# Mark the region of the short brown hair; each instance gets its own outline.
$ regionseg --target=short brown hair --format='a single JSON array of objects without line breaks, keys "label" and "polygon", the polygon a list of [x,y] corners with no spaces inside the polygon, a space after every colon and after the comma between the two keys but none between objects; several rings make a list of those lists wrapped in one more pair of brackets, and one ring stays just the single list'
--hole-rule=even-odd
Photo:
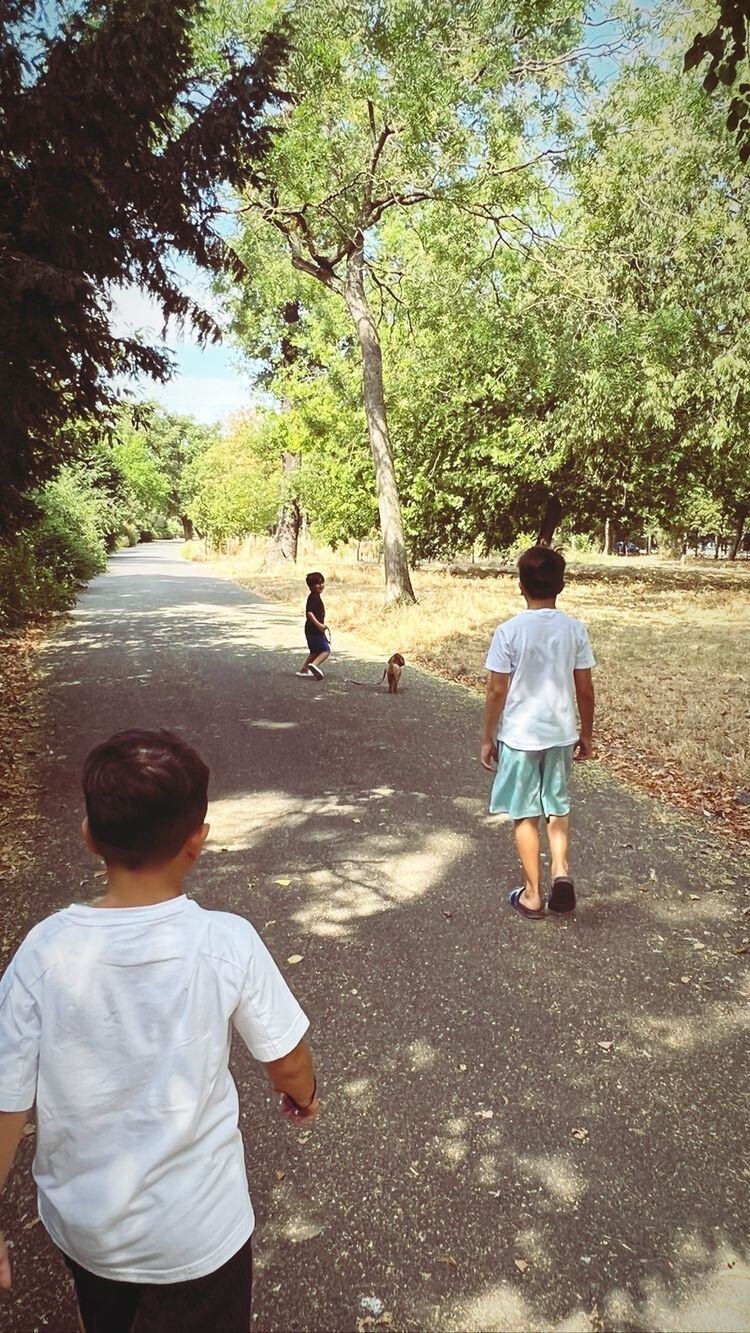
[{"label": "short brown hair", "polygon": [[306,581],[307,586],[312,590],[313,586],[318,583],[325,582],[324,574],[315,571],[307,574]]},{"label": "short brown hair", "polygon": [[207,808],[209,769],[196,752],[178,737],[166,731],[128,730],[116,734],[89,752],[83,770],[83,788],[90,833],[98,852],[107,863],[121,865],[131,870],[171,860],[181,849],[189,835],[203,824]]},{"label": "short brown hair", "polygon": [[519,559],[518,564],[520,583],[532,599],[546,600],[557,596],[563,589],[565,577],[565,560],[561,553],[548,547],[537,545],[525,551]]}]

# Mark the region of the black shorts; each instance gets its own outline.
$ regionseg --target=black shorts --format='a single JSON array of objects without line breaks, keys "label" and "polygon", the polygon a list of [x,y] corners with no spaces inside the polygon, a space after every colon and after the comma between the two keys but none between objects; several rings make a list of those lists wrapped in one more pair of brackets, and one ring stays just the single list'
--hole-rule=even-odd
[{"label": "black shorts", "polygon": [[86,1333],[249,1333],[251,1318],[252,1268],[251,1239],[228,1261],[214,1272],[199,1278],[170,1284],[131,1283],[107,1279],[94,1275],[63,1254],[66,1263],[72,1274],[82,1321]]}]

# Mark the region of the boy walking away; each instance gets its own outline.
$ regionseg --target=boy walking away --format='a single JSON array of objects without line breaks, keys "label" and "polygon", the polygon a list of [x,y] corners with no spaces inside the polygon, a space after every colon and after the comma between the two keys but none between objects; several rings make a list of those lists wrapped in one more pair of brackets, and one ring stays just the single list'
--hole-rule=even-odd
[{"label": "boy walking away", "polygon": [[296,673],[297,676],[309,676],[322,681],[324,675],[321,666],[327,659],[331,651],[325,623],[325,609],[321,594],[325,585],[324,576],[319,572],[310,572],[305,579],[309,590],[305,611],[305,632],[308,648],[308,654],[301,667]]},{"label": "boy walking away", "polygon": [[[232,1029],[237,1031],[282,1096],[282,1110],[290,1120],[309,1121],[319,1109],[310,1055],[302,1037],[309,1023],[253,927],[243,917],[204,909],[184,895],[183,880],[198,860],[206,835],[208,769],[193,749],[169,732],[126,731],[91,751],[84,766],[85,842],[107,864],[107,889],[97,905],[72,905],[41,922],[27,935],[0,982],[0,1189],[10,1167],[30,1108],[36,1099],[37,1133],[34,1166],[40,1217],[73,1275],[84,1330],[94,1333],[248,1333],[252,1277],[250,1239],[254,1226],[238,1120],[238,1094],[228,1066]],[[7,1248],[0,1235],[0,1288],[12,1285]]]},{"label": "boy walking away", "polygon": [[568,863],[570,802],[568,788],[572,759],[591,759],[595,694],[590,670],[596,663],[585,625],[556,608],[556,599],[564,585],[565,561],[560,553],[540,545],[527,550],[518,560],[520,587],[528,608],[496,628],[485,663],[488,673],[481,756],[484,768],[497,770],[491,794],[490,812],[508,812],[514,821],[515,840],[524,875],[524,885],[509,892],[508,901],[523,917],[539,920],[546,914],[541,882],[539,818],[544,816],[551,855],[552,886],[547,906],[552,913],[571,913],[577,901]]}]

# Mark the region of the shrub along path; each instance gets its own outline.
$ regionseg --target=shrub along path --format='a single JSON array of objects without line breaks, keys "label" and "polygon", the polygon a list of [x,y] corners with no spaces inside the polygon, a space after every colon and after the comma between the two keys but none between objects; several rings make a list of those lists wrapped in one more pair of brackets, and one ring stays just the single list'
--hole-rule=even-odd
[{"label": "shrub along path", "polygon": [[[167,726],[193,741],[212,766],[211,840],[190,888],[205,905],[245,913],[256,923],[309,1013],[325,1109],[310,1131],[297,1135],[275,1114],[262,1072],[239,1047],[234,1056],[257,1224],[255,1327],[269,1330],[394,1329],[750,1329],[740,1101],[745,1072],[747,894],[725,845],[709,840],[706,829],[625,791],[593,764],[577,777],[576,865],[581,901],[574,921],[524,922],[501,903],[516,874],[509,830],[486,816],[487,780],[476,759],[480,702],[462,688],[409,669],[396,699],[374,687],[381,666],[343,635],[324,683],[297,679],[303,620],[180,558],[176,545],[157,545],[117,554],[48,647],[40,815],[28,865],[4,888],[4,956],[34,921],[73,898],[93,896],[100,881],[78,838],[80,762],[91,745],[122,726]],[[15,1247],[16,1283],[2,1313],[6,1333],[76,1327],[65,1271],[38,1224],[27,1171],[15,1169],[1,1214]]]}]

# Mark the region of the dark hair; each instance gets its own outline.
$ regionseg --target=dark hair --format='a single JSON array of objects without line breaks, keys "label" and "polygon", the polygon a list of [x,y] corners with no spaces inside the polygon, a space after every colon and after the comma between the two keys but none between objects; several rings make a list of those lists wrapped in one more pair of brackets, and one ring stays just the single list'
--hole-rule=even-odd
[{"label": "dark hair", "polygon": [[128,730],[116,734],[89,752],[83,770],[83,788],[90,833],[98,852],[107,863],[121,865],[131,870],[170,860],[179,852],[189,835],[203,824],[206,812],[209,769],[196,752],[178,737],[166,731]]},{"label": "dark hair", "polygon": [[520,581],[526,593],[534,600],[546,600],[557,596],[563,589],[565,577],[565,560],[561,553],[548,547],[534,546],[523,553],[518,562],[518,566]]},{"label": "dark hair", "polygon": [[313,585],[320,582],[326,582],[323,574],[319,572],[310,572],[306,577],[306,583],[308,588],[312,589]]}]

